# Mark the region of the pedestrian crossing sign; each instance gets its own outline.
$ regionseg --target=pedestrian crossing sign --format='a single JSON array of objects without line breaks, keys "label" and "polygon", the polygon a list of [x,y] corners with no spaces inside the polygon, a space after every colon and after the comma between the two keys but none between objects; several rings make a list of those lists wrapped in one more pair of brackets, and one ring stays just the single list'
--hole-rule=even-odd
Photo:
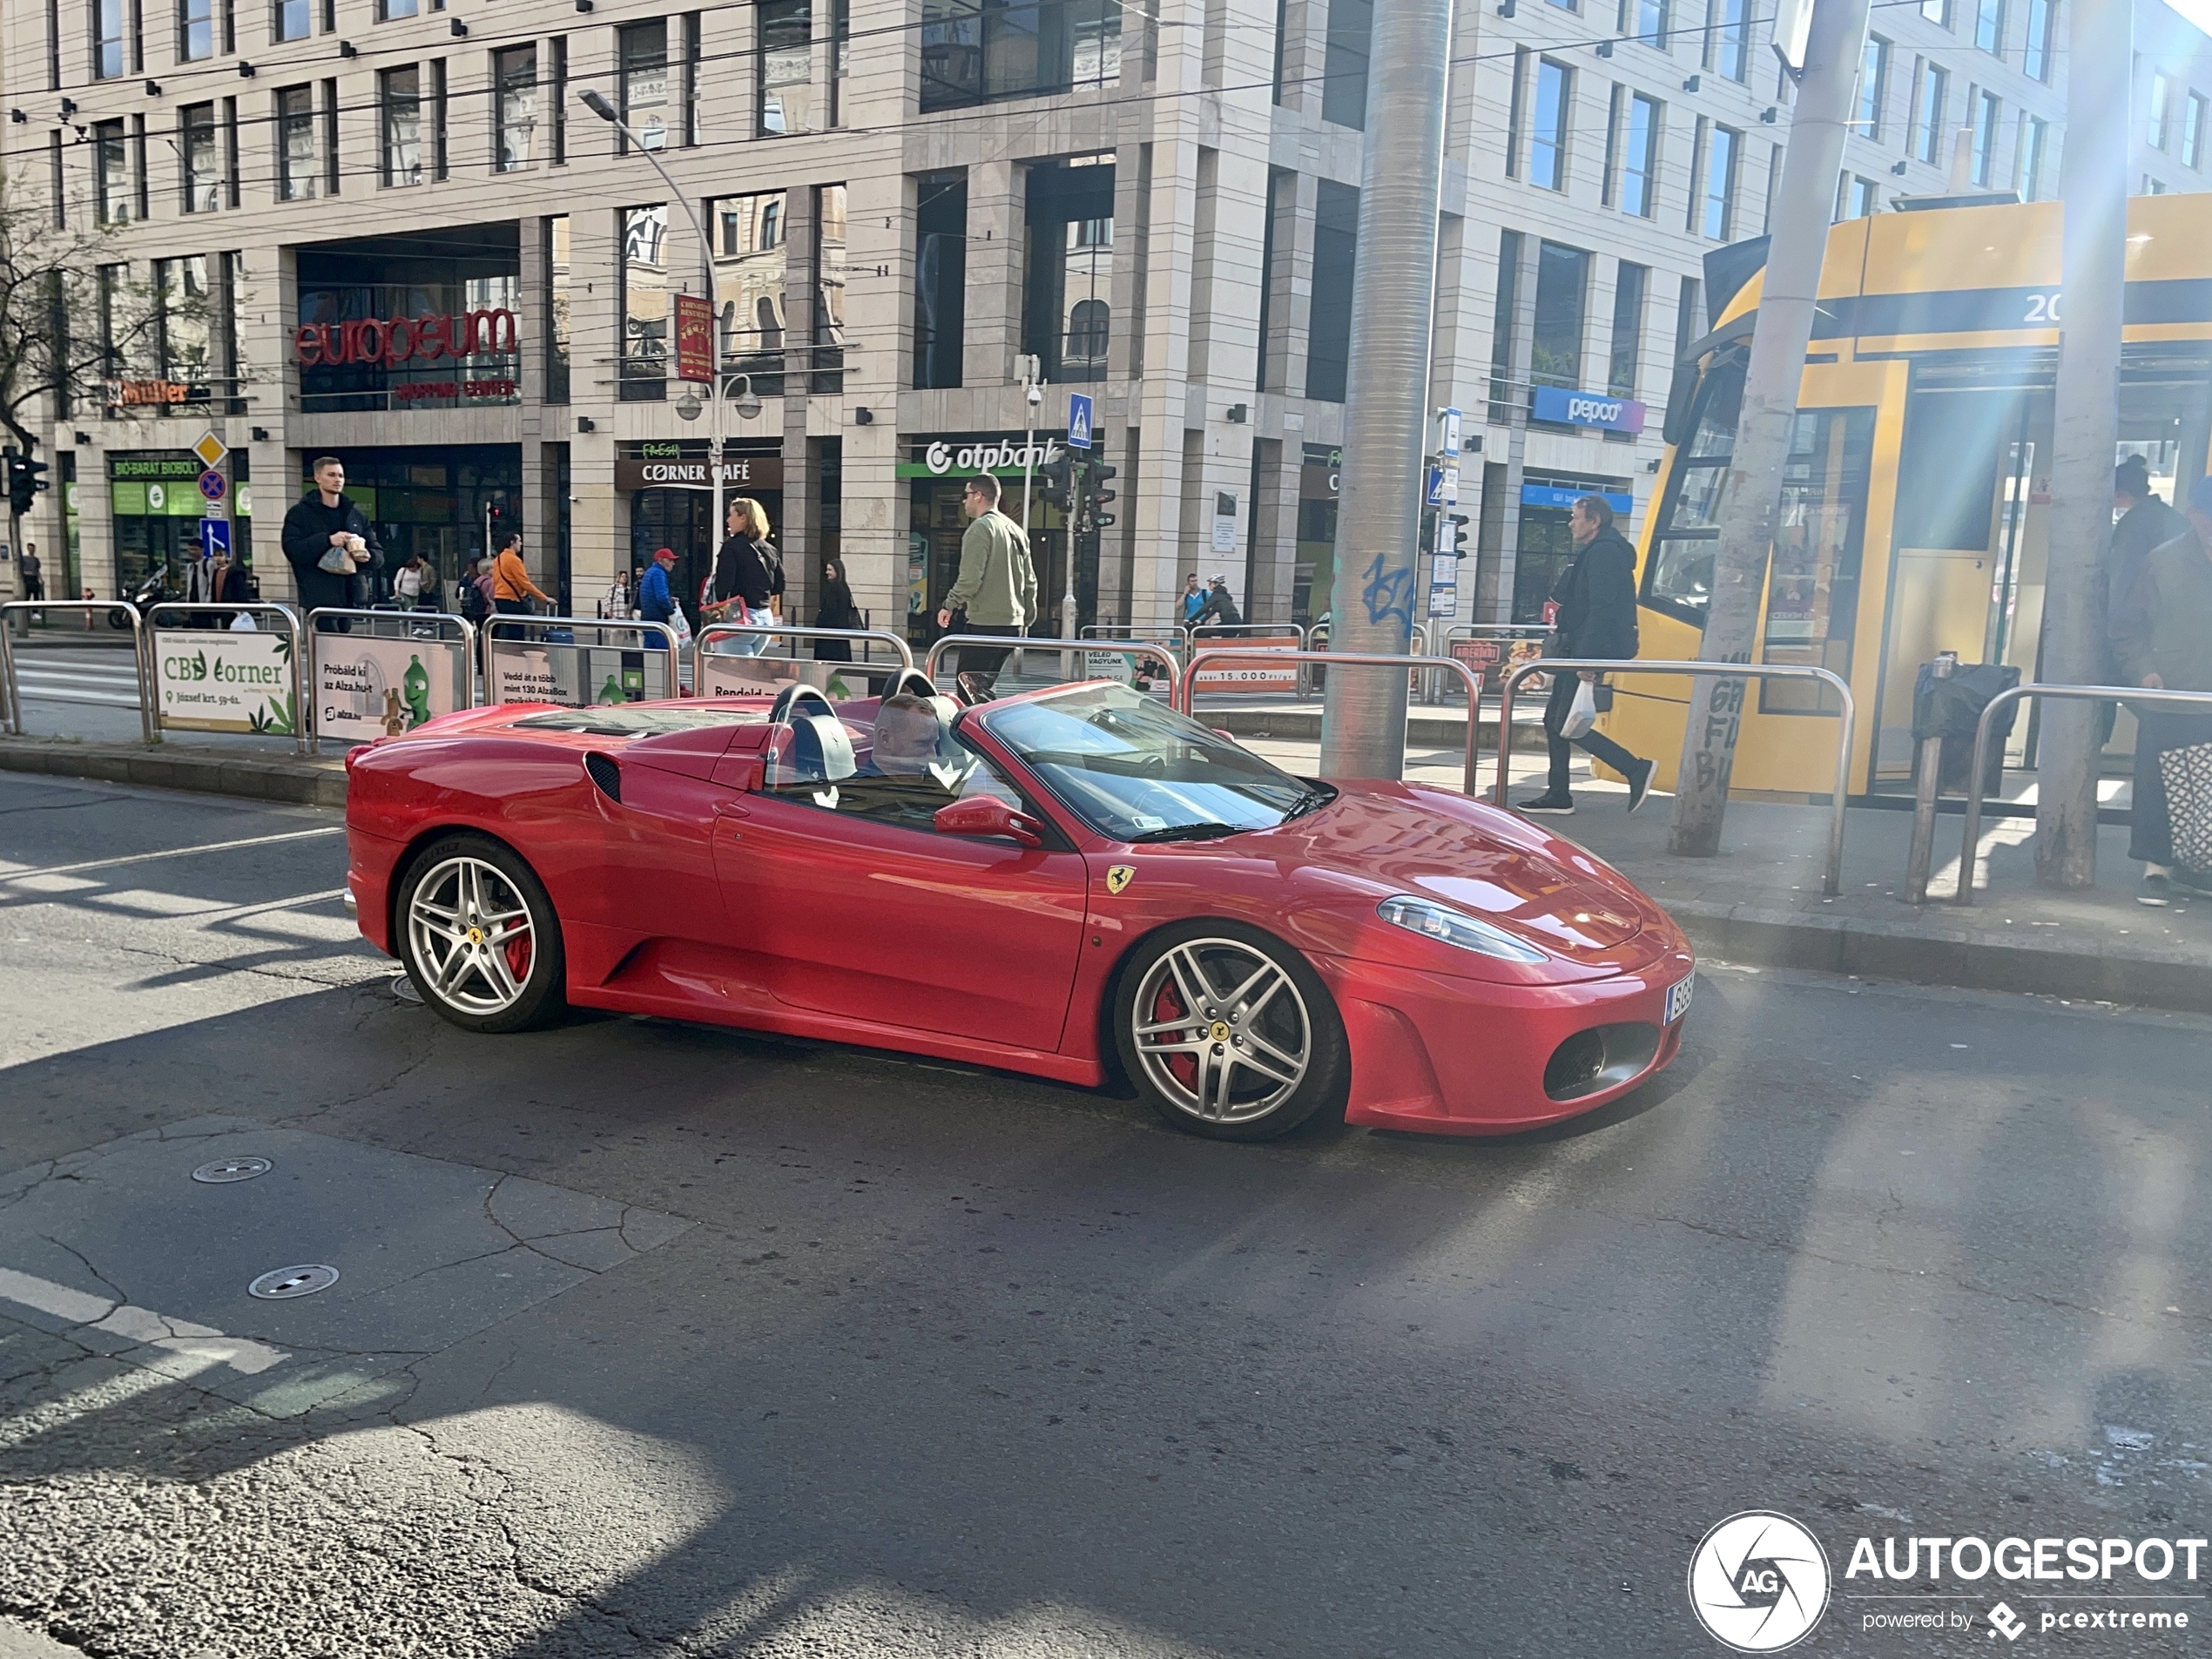
[{"label": "pedestrian crossing sign", "polygon": [[1092,446],[1093,401],[1089,395],[1070,393],[1069,399],[1068,443],[1070,448],[1089,450]]}]

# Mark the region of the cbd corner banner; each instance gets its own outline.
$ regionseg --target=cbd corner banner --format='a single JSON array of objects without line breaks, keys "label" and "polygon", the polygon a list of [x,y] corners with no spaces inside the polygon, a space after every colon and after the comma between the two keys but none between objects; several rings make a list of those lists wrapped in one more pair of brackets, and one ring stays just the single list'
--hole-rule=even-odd
[{"label": "cbd corner banner", "polygon": [[157,685],[157,713],[162,727],[292,736],[297,728],[291,637],[285,632],[211,630],[201,631],[155,631],[152,637]]},{"label": "cbd corner banner", "polygon": [[363,637],[331,633],[318,636],[314,678],[314,729],[319,737],[361,741],[400,734],[464,706],[469,663],[465,646],[458,639]]}]

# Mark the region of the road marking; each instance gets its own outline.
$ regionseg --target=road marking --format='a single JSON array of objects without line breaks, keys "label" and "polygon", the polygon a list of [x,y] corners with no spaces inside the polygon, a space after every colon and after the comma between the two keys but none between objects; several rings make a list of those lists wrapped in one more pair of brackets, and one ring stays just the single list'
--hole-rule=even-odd
[{"label": "road marking", "polygon": [[342,825],[189,846],[167,849],[57,867],[0,872],[0,883],[120,867],[154,860],[211,853],[346,833]]},{"label": "road marking", "polygon": [[44,1313],[77,1327],[97,1330],[158,1351],[155,1355],[138,1359],[128,1349],[116,1357],[174,1376],[181,1366],[187,1375],[220,1363],[248,1376],[266,1371],[290,1356],[287,1352],[251,1339],[231,1338],[216,1329],[85,1292],[32,1275],[0,1266],[0,1298]]}]

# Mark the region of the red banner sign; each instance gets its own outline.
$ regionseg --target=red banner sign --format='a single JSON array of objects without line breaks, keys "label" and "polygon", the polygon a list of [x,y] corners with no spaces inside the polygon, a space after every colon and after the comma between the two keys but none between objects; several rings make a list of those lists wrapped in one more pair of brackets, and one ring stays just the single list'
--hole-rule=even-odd
[{"label": "red banner sign", "polygon": [[516,353],[518,349],[518,322],[516,314],[505,308],[472,310],[458,319],[448,314],[427,314],[415,319],[361,319],[339,323],[304,324],[294,333],[295,358],[301,366],[357,364],[390,368],[402,362]]},{"label": "red banner sign", "polygon": [[680,294],[674,296],[675,359],[677,378],[688,381],[711,382],[713,376],[714,338],[714,317],[711,304],[703,297]]}]

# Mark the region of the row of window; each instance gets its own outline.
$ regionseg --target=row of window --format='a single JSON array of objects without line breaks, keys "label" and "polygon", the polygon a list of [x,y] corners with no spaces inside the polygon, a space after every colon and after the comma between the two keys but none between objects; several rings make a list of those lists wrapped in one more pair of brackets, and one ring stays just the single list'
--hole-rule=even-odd
[{"label": "row of window", "polygon": [[2163,152],[2176,152],[2182,165],[2202,172],[2204,165],[2208,121],[2212,121],[2212,102],[2191,89],[2177,100],[2173,78],[2161,74],[2152,74],[2148,85],[2145,141],[2150,148]]},{"label": "row of window", "polygon": [[[234,251],[152,260],[149,283],[140,286],[128,263],[103,264],[89,274],[90,293],[78,286],[89,279],[73,273],[64,276],[52,295],[51,325],[64,360],[72,354],[68,342],[87,327],[98,330],[97,379],[158,378],[188,384],[224,386],[233,396],[240,377],[241,308],[245,295],[242,253]],[[60,415],[72,415],[69,385],[63,385]]]},{"label": "row of window", "polygon": [[[1971,37],[1976,48],[2002,59],[2010,58],[2010,6],[2007,0],[1921,0],[1920,11],[1925,19],[1954,32],[1962,20],[1971,24]],[[2056,0],[2025,0],[2025,31],[2020,45],[2020,67],[2032,78],[2048,83],[2054,58]]]},{"label": "row of window", "polygon": [[[1527,234],[1509,228],[1501,232],[1493,330],[1489,420],[1497,424],[1508,421],[1516,405],[1527,408],[1529,385],[1585,388],[1590,311],[1598,256],[1587,250],[1539,238],[1530,272]],[[1635,398],[1639,386],[1642,342],[1655,276],[1649,266],[1622,260],[1616,264],[1608,338],[1602,361],[1608,395]],[[1700,291],[1695,279],[1685,279],[1676,320],[1678,330],[1696,331],[1696,302]],[[1514,359],[1526,327],[1528,354],[1527,382],[1515,374]],[[1522,299],[1533,274],[1533,290],[1524,308]]]}]

